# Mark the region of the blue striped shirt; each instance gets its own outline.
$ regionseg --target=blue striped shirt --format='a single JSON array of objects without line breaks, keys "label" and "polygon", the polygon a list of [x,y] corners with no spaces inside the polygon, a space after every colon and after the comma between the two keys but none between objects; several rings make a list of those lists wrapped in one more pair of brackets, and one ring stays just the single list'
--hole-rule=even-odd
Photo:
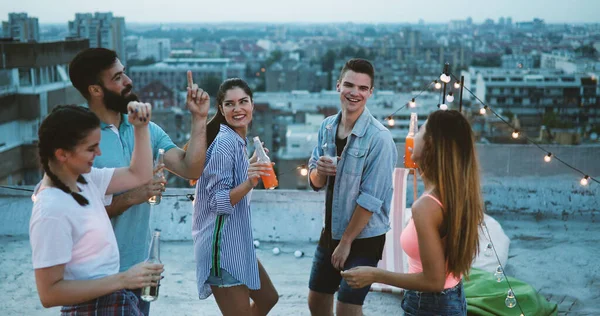
[{"label": "blue striped shirt", "polygon": [[249,163],[247,155],[246,140],[241,137],[233,130],[225,125],[221,125],[220,130],[215,139],[207,150],[205,168],[196,186],[196,196],[194,200],[194,210],[192,231],[196,263],[197,285],[200,299],[205,299],[212,294],[211,287],[205,283],[210,274],[220,276],[220,268],[224,269],[251,290],[260,290],[260,284],[257,260],[253,243],[250,206],[251,191],[235,205],[231,206],[230,191],[247,180],[247,175]]}]

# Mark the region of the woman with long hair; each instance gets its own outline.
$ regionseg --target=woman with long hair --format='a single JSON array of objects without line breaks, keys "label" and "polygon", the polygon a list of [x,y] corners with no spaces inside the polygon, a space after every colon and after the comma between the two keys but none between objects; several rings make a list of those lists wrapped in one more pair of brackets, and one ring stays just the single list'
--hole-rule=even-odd
[{"label": "woman with long hair", "polygon": [[408,256],[409,266],[409,273],[396,273],[369,267],[359,267],[342,272],[343,276],[351,286],[359,288],[372,283],[382,283],[406,289],[402,303],[406,315],[466,315],[466,301],[462,285],[462,277],[468,275],[472,262],[476,256],[479,247],[478,228],[484,217],[482,200],[480,189],[479,166],[471,126],[460,112],[439,110],[430,115],[415,137],[411,158],[418,164],[425,187],[425,193],[412,204],[412,218],[401,234],[401,246]]},{"label": "woman with long hair", "polygon": [[150,105],[131,101],[128,106],[129,114],[128,119],[135,129],[135,144],[130,167],[97,169],[92,167],[94,158],[100,155],[100,121],[91,111],[84,107],[72,105],[58,106],[45,118],[40,127],[38,144],[39,156],[44,172],[43,178],[34,191],[32,198],[34,202],[30,223],[30,241],[32,249],[32,258],[38,293],[43,307],[62,306],[61,315],[144,315],[139,311],[137,298],[130,290],[157,284],[164,265],[141,263],[119,274],[119,252],[114,232],[103,202],[104,196],[133,188],[148,182],[152,176],[152,157],[148,127],[151,114]]},{"label": "woman with long hair", "polygon": [[245,81],[236,78],[226,80],[221,84],[216,98],[217,112],[207,125],[207,151],[205,169],[196,186],[196,195],[194,202],[193,226],[192,230],[197,268],[197,283],[200,299],[204,299],[213,294],[223,315],[266,315],[278,301],[278,294],[264,268],[257,259],[253,243],[250,207],[250,198],[253,188],[257,185],[261,175],[266,175],[269,168],[253,159],[248,160],[247,149],[247,135],[254,108],[251,90]]}]

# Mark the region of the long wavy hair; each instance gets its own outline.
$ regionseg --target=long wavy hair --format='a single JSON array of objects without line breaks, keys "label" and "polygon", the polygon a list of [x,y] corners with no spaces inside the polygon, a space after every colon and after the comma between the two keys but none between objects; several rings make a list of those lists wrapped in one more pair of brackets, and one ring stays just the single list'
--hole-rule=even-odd
[{"label": "long wavy hair", "polygon": [[[227,122],[222,111],[223,102],[227,91],[236,88],[240,88],[249,96],[251,101],[253,100],[253,93],[248,84],[243,80],[239,78],[228,78],[220,86],[217,93],[216,99],[217,111],[207,124],[206,130],[207,144],[206,143],[207,149],[210,147],[220,130],[220,125],[222,124],[232,127]],[[193,186],[196,184],[197,180],[189,180],[190,185]],[[183,150],[187,150],[189,142],[184,145]]]},{"label": "long wavy hair", "polygon": [[444,207],[444,220],[442,229],[445,233],[445,256],[448,272],[455,276],[468,275],[472,263],[477,254],[479,247],[479,226],[482,222],[484,217],[482,195],[481,197],[479,166],[472,129],[468,121],[460,112],[452,110],[445,111],[441,110],[433,112],[429,115],[424,136],[424,145],[422,155],[419,164],[423,177],[434,186],[434,191],[439,197]]}]

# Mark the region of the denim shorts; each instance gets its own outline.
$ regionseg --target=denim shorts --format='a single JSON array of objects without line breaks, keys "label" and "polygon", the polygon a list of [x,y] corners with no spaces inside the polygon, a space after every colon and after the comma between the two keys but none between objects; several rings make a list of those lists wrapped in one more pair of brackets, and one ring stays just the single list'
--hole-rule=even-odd
[{"label": "denim shorts", "polygon": [[467,316],[467,305],[462,283],[462,281],[453,287],[436,293],[432,292],[423,292],[408,290],[404,292],[404,297],[401,304],[404,311],[404,315],[411,316],[431,316],[436,315],[459,316]]},{"label": "denim shorts", "polygon": [[220,268],[220,276],[216,276],[211,273],[205,283],[211,286],[215,286],[221,288],[243,285],[243,283],[242,283],[236,279],[228,272],[224,269]]},{"label": "denim shorts", "polygon": [[[309,284],[309,289],[316,292],[328,294],[333,294],[338,291],[337,300],[344,303],[358,305],[363,305],[365,299],[370,289],[370,285],[359,289],[351,288],[341,276],[340,271],[333,267],[331,261],[332,251],[322,247],[318,246],[315,252],[312,267]],[[379,259],[375,258],[371,258],[354,256],[349,256],[344,265],[344,270],[359,266],[367,266],[376,267]]]}]

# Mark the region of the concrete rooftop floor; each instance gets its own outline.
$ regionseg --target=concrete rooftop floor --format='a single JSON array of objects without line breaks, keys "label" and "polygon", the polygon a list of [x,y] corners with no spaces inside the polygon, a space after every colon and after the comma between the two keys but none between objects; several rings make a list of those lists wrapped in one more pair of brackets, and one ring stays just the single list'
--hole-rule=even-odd
[{"label": "concrete rooftop floor", "polygon": [[[600,247],[598,241],[600,226],[591,215],[591,219],[547,219],[537,220],[530,215],[512,216],[506,214],[493,216],[500,222],[511,241],[508,265],[506,269],[507,274],[528,282],[547,298],[559,305],[559,315],[600,315]],[[298,243],[272,243],[262,242],[256,253],[270,275],[280,295],[280,299],[270,315],[309,315],[307,304],[307,286],[315,244],[306,242]],[[151,315],[220,315],[218,308],[212,297],[203,301],[197,300],[192,243],[187,242],[164,242],[161,246],[161,257],[166,269],[162,283],[160,297],[152,306]],[[37,295],[30,255],[28,238],[5,236],[0,238],[0,289],[6,298],[0,301],[1,315],[59,315],[59,308],[43,309]],[[402,315],[400,295],[381,293],[370,293],[365,303],[364,315]],[[299,259],[292,254],[296,250],[303,250],[306,256]],[[272,247],[278,247],[283,251],[279,256],[272,255]]]}]

